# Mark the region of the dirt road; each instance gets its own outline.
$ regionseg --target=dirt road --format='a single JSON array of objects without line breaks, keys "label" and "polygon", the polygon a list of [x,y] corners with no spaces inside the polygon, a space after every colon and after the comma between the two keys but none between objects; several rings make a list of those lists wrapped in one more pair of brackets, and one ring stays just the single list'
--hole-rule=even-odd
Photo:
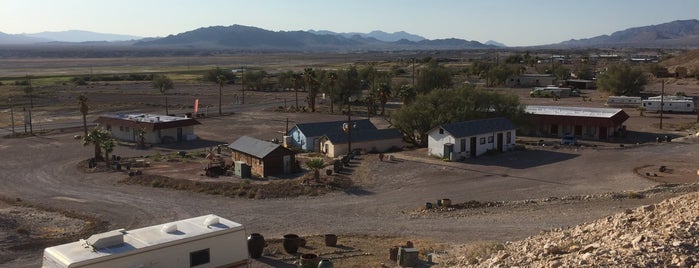
[{"label": "dirt road", "polygon": [[[243,224],[249,232],[259,232],[270,238],[279,237],[286,233],[297,233],[303,235],[328,233],[345,234],[371,234],[422,237],[455,244],[479,240],[515,240],[537,233],[543,229],[571,225],[599,218],[644,203],[651,203],[658,200],[648,199],[617,201],[600,201],[593,204],[552,207],[459,217],[436,218],[412,217],[410,212],[440,198],[450,198],[454,202],[504,200],[516,200],[628,190],[637,191],[657,184],[634,173],[634,168],[644,165],[653,165],[679,159],[695,159],[699,153],[698,144],[666,143],[620,149],[597,150],[591,149],[533,149],[488,157],[483,157],[463,163],[440,163],[425,157],[422,151],[397,152],[395,161],[381,163],[374,154],[355,162],[354,173],[364,186],[360,189],[314,197],[303,197],[280,200],[252,200],[120,184],[116,182],[125,175],[119,172],[87,174],[78,170],[75,164],[91,155],[92,147],[83,147],[72,137],[74,133],[62,134],[0,140],[0,176],[3,182],[0,188],[0,196],[19,198],[28,202],[96,216],[110,223],[109,229],[139,227],[211,213],[217,214]],[[233,116],[213,119],[217,124],[240,127],[253,118],[263,116],[274,118],[279,114],[244,113]],[[230,129],[203,127],[198,133],[202,139],[229,142],[223,137],[231,135]],[[39,267],[41,252],[36,252],[4,265],[8,267]],[[118,147],[114,152],[123,156],[147,155],[154,152]],[[204,126],[214,121],[204,121]]]}]

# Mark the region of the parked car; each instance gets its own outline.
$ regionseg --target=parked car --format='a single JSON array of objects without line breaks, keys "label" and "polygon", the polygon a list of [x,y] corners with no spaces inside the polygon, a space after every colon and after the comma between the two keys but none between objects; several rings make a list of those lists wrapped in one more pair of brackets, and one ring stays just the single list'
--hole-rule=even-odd
[{"label": "parked car", "polygon": [[564,135],[561,140],[561,145],[577,145],[577,141],[574,135],[570,135],[566,134],[568,135]]}]

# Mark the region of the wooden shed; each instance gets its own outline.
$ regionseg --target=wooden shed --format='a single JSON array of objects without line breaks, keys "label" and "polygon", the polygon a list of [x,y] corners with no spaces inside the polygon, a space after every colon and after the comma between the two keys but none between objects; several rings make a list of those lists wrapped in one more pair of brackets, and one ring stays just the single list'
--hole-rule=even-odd
[{"label": "wooden shed", "polygon": [[242,136],[228,146],[232,151],[232,158],[233,162],[240,161],[244,162],[251,167],[251,171],[254,175],[262,177],[279,175],[284,174],[289,174],[294,171],[295,163],[295,153],[291,150],[285,148],[279,144],[257,139],[247,136]]}]

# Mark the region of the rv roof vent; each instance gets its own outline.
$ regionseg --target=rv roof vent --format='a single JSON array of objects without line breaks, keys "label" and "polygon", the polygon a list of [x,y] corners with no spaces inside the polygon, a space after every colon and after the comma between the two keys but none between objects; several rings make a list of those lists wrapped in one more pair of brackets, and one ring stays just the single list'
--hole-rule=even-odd
[{"label": "rv roof vent", "polygon": [[86,241],[88,245],[95,249],[105,248],[120,245],[124,242],[123,237],[126,232],[124,229],[120,229],[111,231],[90,236]]},{"label": "rv roof vent", "polygon": [[163,224],[161,231],[167,233],[173,233],[177,231],[178,231],[177,226],[175,223],[168,223],[164,225]]},{"label": "rv roof vent", "polygon": [[218,217],[210,216],[205,219],[204,223],[207,227],[210,226],[219,224],[219,219]]}]

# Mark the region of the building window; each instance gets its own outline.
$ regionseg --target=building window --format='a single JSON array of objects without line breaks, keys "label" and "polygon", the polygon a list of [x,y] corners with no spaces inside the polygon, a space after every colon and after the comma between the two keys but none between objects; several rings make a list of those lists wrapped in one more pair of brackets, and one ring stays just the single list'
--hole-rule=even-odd
[{"label": "building window", "polygon": [[485,137],[481,137],[480,140],[480,144],[485,144],[486,140],[486,138]]},{"label": "building window", "polygon": [[122,126],[120,126],[119,129],[120,131],[124,131],[124,127]]},{"label": "building window", "polygon": [[439,134],[444,134],[444,129],[440,128],[439,130]]},{"label": "building window", "polygon": [[130,131],[129,127],[125,127],[125,132],[129,132]]},{"label": "building window", "polygon": [[494,137],[493,136],[489,136],[488,139],[488,143],[493,143],[494,141]]},{"label": "building window", "polygon": [[511,144],[512,142],[511,143],[512,137],[511,132],[507,131],[509,132],[506,132],[506,142],[507,144]]},{"label": "building window", "polygon": [[107,124],[106,126],[106,130],[111,131],[112,127],[110,124]]},{"label": "building window", "polygon": [[207,249],[191,252],[190,253],[190,267],[193,267],[205,264],[208,264],[210,261],[210,253],[208,247]]}]

